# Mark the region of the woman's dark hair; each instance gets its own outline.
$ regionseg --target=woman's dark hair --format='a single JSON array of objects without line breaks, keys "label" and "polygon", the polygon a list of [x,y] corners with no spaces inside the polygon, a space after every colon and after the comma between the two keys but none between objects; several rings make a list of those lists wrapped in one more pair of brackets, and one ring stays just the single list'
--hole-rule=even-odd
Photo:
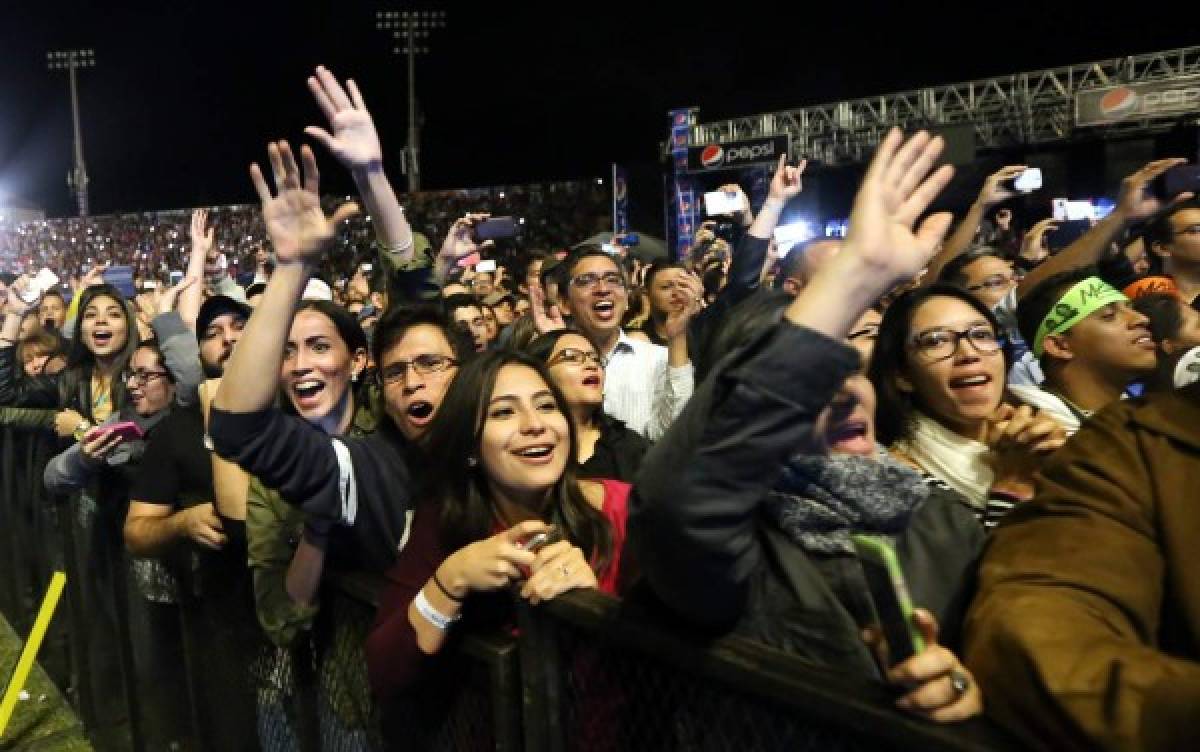
[{"label": "woman's dark hair", "polygon": [[944,266],[937,281],[965,288],[969,280],[965,270],[967,266],[982,258],[994,257],[1003,260],[1009,260],[1007,256],[1000,250],[991,246],[975,246],[965,251]]},{"label": "woman's dark hair", "polygon": [[[539,335],[522,348],[522,351],[547,365],[547,373],[549,365],[548,361],[562,336],[571,335],[579,336],[589,343],[595,353],[599,354],[600,350],[592,339],[577,329],[567,327]],[[603,412],[603,404],[596,407],[593,419],[598,420]]]},{"label": "woman's dark hair", "polygon": [[509,331],[508,346],[517,350],[523,350],[535,339],[540,336],[535,323],[531,314],[527,314],[517,318],[510,326]]},{"label": "woman's dark hair", "polygon": [[534,371],[547,385],[559,410],[566,418],[569,435],[568,459],[564,472],[549,491],[540,515],[588,554],[595,570],[602,571],[612,559],[613,535],[607,519],[590,504],[579,485],[577,473],[577,438],[566,400],[549,375],[544,364],[527,354],[509,350],[499,350],[483,354],[461,368],[448,389],[424,443],[425,456],[429,458],[430,470],[426,492],[441,505],[441,542],[451,551],[492,535],[496,513],[489,492],[485,468],[480,460],[480,446],[488,402],[493,392],[499,371],[507,365],[520,365]]},{"label": "woman's dark hair", "polygon": [[794,300],[793,296],[781,290],[762,290],[733,307],[723,319],[719,329],[711,337],[695,358],[695,377],[697,384],[707,378],[717,364],[731,353],[747,345],[767,330],[779,323],[787,306]]},{"label": "woman's dark hair", "polygon": [[[955,285],[940,282],[907,292],[898,297],[884,313],[875,347],[868,368],[868,376],[877,393],[876,432],[879,442],[886,446],[908,436],[911,431],[915,410],[921,406],[919,395],[900,391],[897,380],[905,373],[909,364],[908,349],[912,319],[919,308],[933,298],[946,297],[958,300],[970,306],[991,326],[998,336],[1004,335],[992,310],[966,291]],[[1010,363],[1009,350],[1006,345],[1004,353],[1006,371]]]},{"label": "woman's dark hair", "polygon": [[373,330],[371,353],[377,367],[383,368],[383,355],[400,341],[414,326],[427,325],[441,330],[450,345],[456,359],[460,366],[475,355],[473,342],[459,327],[453,324],[437,305],[400,305],[389,308],[376,324]]},{"label": "woman's dark hair", "polygon": [[122,310],[126,325],[126,344],[116,356],[113,382],[110,387],[112,408],[115,413],[124,407],[127,394],[125,384],[115,377],[124,371],[139,342],[139,330],[131,308],[117,289],[107,284],[88,287],[81,295],[75,322],[75,335],[68,348],[67,365],[60,378],[60,399],[63,406],[76,406],[85,417],[92,419],[91,406],[78,401],[82,390],[86,397],[85,402],[90,402],[91,379],[95,364],[95,356],[85,345],[82,331],[85,310],[98,298],[106,297],[116,302]]},{"label": "woman's dark hair", "polygon": [[304,311],[314,311],[325,315],[331,322],[337,331],[340,338],[352,354],[360,349],[366,351],[368,347],[367,337],[354,316],[347,310],[331,301],[323,300],[307,300],[301,302],[297,308],[293,317]]},{"label": "woman's dark hair", "polygon": [[1148,319],[1152,337],[1156,345],[1156,369],[1147,381],[1151,389],[1156,392],[1174,389],[1174,369],[1183,351],[1167,354],[1162,347],[1165,340],[1177,338],[1184,323],[1182,309],[1188,305],[1171,293],[1153,293],[1135,299],[1132,303],[1132,307]]}]

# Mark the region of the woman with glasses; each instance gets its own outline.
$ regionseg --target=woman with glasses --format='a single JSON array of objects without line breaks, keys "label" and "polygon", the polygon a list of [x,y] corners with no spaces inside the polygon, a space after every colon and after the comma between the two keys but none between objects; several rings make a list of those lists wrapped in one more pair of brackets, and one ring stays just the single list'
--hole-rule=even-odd
[{"label": "woman with glasses", "polygon": [[597,350],[590,340],[576,330],[560,329],[540,336],[528,345],[526,352],[545,363],[552,378],[569,405],[578,441],[576,457],[580,478],[607,478],[632,482],[650,445],[647,440],[604,412],[603,405],[604,383],[604,368]]},{"label": "woman with glasses", "polygon": [[883,318],[868,374],[879,397],[876,422],[880,442],[934,479],[957,491],[982,516],[991,498],[997,511],[1032,497],[1032,477],[1043,458],[1065,442],[1062,426],[1027,407],[1013,408],[1004,404],[1006,385],[1006,357],[992,311],[977,298],[958,287],[939,283],[901,295],[888,309]]}]

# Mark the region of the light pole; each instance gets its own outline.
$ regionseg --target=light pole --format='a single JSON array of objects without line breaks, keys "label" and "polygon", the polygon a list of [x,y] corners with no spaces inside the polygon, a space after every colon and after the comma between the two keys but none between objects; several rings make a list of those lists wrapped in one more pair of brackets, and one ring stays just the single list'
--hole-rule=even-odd
[{"label": "light pole", "polygon": [[87,188],[89,180],[86,172],[80,123],[76,73],[77,69],[95,67],[94,51],[90,49],[72,49],[47,52],[48,69],[52,71],[66,70],[69,75],[73,126],[74,154],[74,162],[72,171],[68,173],[67,184],[75,192],[80,217],[88,216],[88,199]]},{"label": "light pole", "polygon": [[420,190],[420,166],[419,157],[420,125],[417,115],[415,80],[415,60],[417,54],[426,54],[430,51],[425,45],[432,30],[436,28],[445,28],[445,11],[376,11],[376,25],[378,30],[391,31],[394,38],[403,41],[403,46],[398,46],[393,49],[394,54],[403,54],[407,56],[408,87],[408,140],[403,154],[402,167],[408,178],[408,189],[411,194]]}]

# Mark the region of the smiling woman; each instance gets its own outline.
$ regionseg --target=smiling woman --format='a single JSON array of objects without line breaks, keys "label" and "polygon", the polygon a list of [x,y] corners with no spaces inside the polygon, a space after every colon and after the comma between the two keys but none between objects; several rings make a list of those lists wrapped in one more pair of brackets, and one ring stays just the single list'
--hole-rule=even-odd
[{"label": "smiling woman", "polygon": [[514,583],[521,596],[536,604],[572,589],[594,587],[614,595],[618,588],[629,485],[614,481],[579,481],[576,474],[576,437],[567,402],[542,363],[521,353],[501,351],[483,356],[463,368],[448,391],[428,438],[427,455],[433,462],[426,491],[418,504],[409,542],[393,568],[367,648],[372,686],[384,698],[418,680],[424,656],[440,652],[451,625],[462,617],[465,603],[475,604],[465,613],[481,620],[502,619],[505,589]]},{"label": "smiling woman", "polygon": [[877,426],[880,441],[904,459],[961,494],[981,514],[992,496],[1012,502],[1032,497],[1032,476],[1044,456],[1060,446],[1065,435],[1060,425],[1026,406],[1015,410],[1005,405],[1007,356],[1000,340],[999,327],[991,309],[959,287],[939,283],[901,295],[884,314],[868,374],[878,395]]}]

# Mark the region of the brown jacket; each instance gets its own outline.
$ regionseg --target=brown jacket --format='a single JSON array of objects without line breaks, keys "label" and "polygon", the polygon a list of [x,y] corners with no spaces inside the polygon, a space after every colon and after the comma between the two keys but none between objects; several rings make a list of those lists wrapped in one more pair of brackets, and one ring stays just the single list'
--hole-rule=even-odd
[{"label": "brown jacket", "polygon": [[1043,468],[1036,500],[1014,512],[996,531],[981,566],[979,590],[967,620],[965,660],[982,686],[988,713],[1039,749],[1200,750],[1200,524],[1200,386],[1115,405],[1095,417]]}]

